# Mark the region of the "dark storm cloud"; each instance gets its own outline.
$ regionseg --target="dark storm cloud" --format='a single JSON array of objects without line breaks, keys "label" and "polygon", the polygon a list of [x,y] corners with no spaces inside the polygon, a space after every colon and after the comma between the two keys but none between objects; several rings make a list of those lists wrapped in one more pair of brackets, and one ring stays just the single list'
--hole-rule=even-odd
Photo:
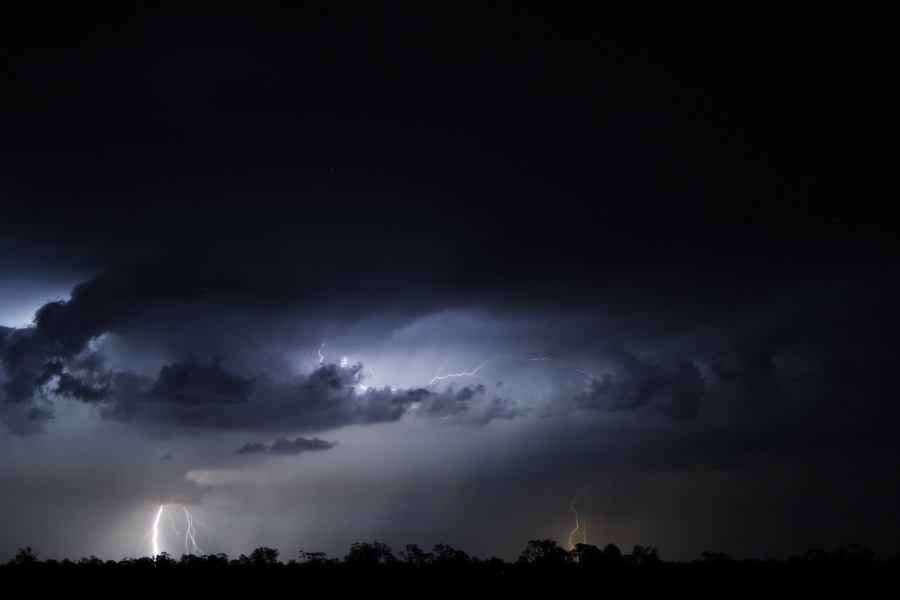
[{"label": "dark storm cloud", "polygon": [[248,443],[236,450],[236,454],[261,454],[284,455],[296,455],[305,452],[327,450],[332,448],[337,442],[330,442],[317,438],[308,439],[302,437],[298,437],[292,440],[283,438],[279,438],[269,444],[262,443],[258,442]]},{"label": "dark storm cloud", "polygon": [[[408,412],[427,417],[453,417],[483,424],[495,418],[512,418],[522,412],[508,399],[488,398],[484,386],[436,391],[417,388],[402,390],[361,386],[361,366],[342,369],[329,364],[295,380],[281,381],[265,372],[249,377],[227,370],[218,358],[208,365],[191,358],[162,366],[154,379],[129,367],[116,370],[108,367],[105,355],[94,347],[106,335],[137,335],[137,346],[159,337],[157,324],[168,323],[175,330],[190,322],[193,314],[201,317],[243,309],[264,309],[267,314],[285,314],[284,304],[278,298],[290,298],[291,311],[315,305],[316,300],[304,299],[304,291],[291,285],[284,268],[258,269],[249,277],[236,265],[202,256],[191,259],[170,254],[114,267],[74,287],[70,300],[47,303],[37,311],[32,328],[4,329],[0,338],[4,419],[13,429],[24,433],[39,429],[39,422],[53,416],[53,397],[103,403],[101,413],[109,418],[166,425],[235,429],[298,428],[304,430],[336,427],[348,424],[395,421]],[[203,328],[190,334],[201,340],[214,333]],[[481,401],[484,410],[471,410],[472,401]]]},{"label": "dark storm cloud", "polygon": [[[397,421],[406,415],[479,425],[529,414],[548,416],[573,412],[633,412],[685,421],[699,418],[707,411],[798,426],[816,399],[834,415],[847,410],[846,397],[879,408],[896,375],[886,363],[897,349],[873,333],[894,319],[888,307],[896,289],[881,282],[804,281],[753,295],[719,297],[696,285],[702,272],[688,273],[673,286],[680,294],[650,295],[653,273],[636,274],[626,281],[608,278],[605,293],[589,311],[566,311],[544,307],[550,296],[523,305],[514,292],[500,299],[490,282],[464,288],[478,308],[458,323],[442,320],[442,309],[459,299],[454,281],[435,268],[427,294],[402,277],[388,285],[366,286],[377,271],[359,260],[348,260],[337,268],[310,255],[260,262],[252,250],[226,248],[221,252],[157,253],[113,267],[74,287],[69,301],[47,303],[36,313],[33,328],[0,328],[0,417],[13,432],[31,433],[53,414],[54,399],[72,399],[95,404],[103,416],[152,429],[179,428],[304,432],[348,425]],[[461,387],[393,389],[364,378],[362,368],[324,365],[303,376],[273,364],[296,348],[296,340],[281,341],[283,319],[291,315],[330,319],[334,330],[350,330],[349,339],[377,340],[409,322],[430,329],[422,344],[468,344],[466,351],[524,346],[537,353],[581,356],[597,365],[593,379],[560,382],[569,370],[550,364],[533,366],[547,369],[548,385],[533,402],[524,402],[512,379],[525,364],[496,364],[503,388],[476,379]],[[182,358],[144,358],[142,352],[174,344]],[[363,316],[393,309],[393,322],[359,326]],[[394,300],[397,295],[418,298],[415,310]],[[115,352],[103,348],[102,340],[109,335],[118,343]],[[187,352],[203,357],[226,355],[228,359],[203,360],[183,357]],[[413,264],[403,255],[391,267],[402,270]],[[841,298],[839,312],[831,298]]]},{"label": "dark storm cloud", "polygon": [[[303,494],[283,497],[293,521],[316,521],[335,539],[351,514],[398,521],[361,532],[408,531],[425,514],[467,548],[476,534],[508,540],[559,513],[589,473],[608,468],[643,473],[695,468],[675,489],[662,485],[602,491],[635,511],[587,516],[598,536],[610,537],[603,524],[632,528],[649,515],[661,516],[659,546],[703,537],[671,525],[700,522],[717,505],[723,515],[708,528],[754,536],[770,518],[765,503],[732,507],[692,484],[720,466],[734,470],[720,486],[741,493],[767,488],[790,504],[791,515],[772,526],[799,543],[797,506],[829,514],[815,525],[826,535],[862,519],[895,531],[896,494],[883,493],[899,461],[897,225],[887,209],[896,197],[895,124],[895,34],[887,2],[849,11],[827,2],[791,10],[689,10],[675,4],[592,11],[456,10],[451,3],[425,3],[415,12],[363,8],[276,14],[230,8],[195,18],[129,11],[87,17],[79,3],[70,17],[44,10],[0,20],[5,59],[0,172],[0,323],[19,326],[35,308],[75,287],[70,300],[41,307],[33,328],[0,328],[0,422],[13,433],[53,430],[53,438],[3,436],[0,541],[50,549],[72,537],[71,552],[91,553],[90,540],[120,526],[121,507],[182,496],[203,499],[204,478],[185,490],[184,473],[271,454],[274,440],[316,435],[341,442],[337,450],[313,454],[324,473],[352,489],[350,504],[328,517],[341,486],[303,484]],[[790,460],[805,452],[850,455],[865,447],[875,476],[853,480],[824,468],[833,486],[860,497],[859,510],[843,510],[805,478],[802,460],[779,485],[742,476],[765,452]],[[593,377],[556,363],[498,361],[452,387],[425,384],[452,354],[456,373],[500,354],[558,357]],[[227,526],[266,522],[269,504],[251,501]],[[308,491],[324,494],[323,512],[296,518]],[[550,501],[524,521],[518,506],[544,494]],[[344,352],[380,374],[333,365]],[[233,452],[248,440],[262,445],[262,454],[240,457]],[[334,353],[317,364],[314,350],[326,339]],[[379,504],[371,496],[393,486],[397,497]],[[674,512],[671,497],[685,497],[691,512]],[[469,476],[491,460],[496,468],[473,480]],[[260,534],[241,543],[272,543]],[[378,457],[376,445],[398,450]]]},{"label": "dark storm cloud", "polygon": [[97,402],[104,399],[108,396],[110,389],[106,383],[99,387],[86,382],[79,378],[68,373],[60,373],[55,389],[56,393],[62,396],[73,398],[87,402]]},{"label": "dark storm cloud", "polygon": [[[219,361],[207,366],[193,362],[163,367],[156,381],[130,373],[117,373],[112,378],[112,391],[109,402],[103,406],[102,414],[111,419],[134,422],[147,428],[186,427],[216,430],[315,431],[351,425],[397,421],[412,410],[416,415],[432,417],[451,416],[469,409],[470,400],[485,393],[483,386],[435,391],[422,388],[406,389],[361,387],[362,364],[343,367],[328,363],[305,375],[300,375],[288,381],[278,381],[262,376],[250,381],[228,372]],[[170,383],[173,373],[179,373],[177,379],[191,381],[190,387],[161,385],[162,380]],[[500,411],[494,411],[488,418],[508,417]]]},{"label": "dark storm cloud", "polygon": [[[50,302],[38,309],[31,328],[3,328],[0,334],[0,367],[3,373],[3,397],[6,402],[27,404],[41,385],[46,384],[49,365],[64,363],[68,369],[54,374],[65,380],[59,391],[68,395],[99,398],[102,390],[82,387],[91,383],[74,378],[72,361],[85,361],[89,343],[103,335],[138,331],[152,339],[154,327],[166,322],[176,330],[197,318],[201,320],[242,310],[270,316],[309,311],[356,311],[385,305],[385,297],[396,307],[400,303],[385,286],[378,285],[376,272],[353,256],[340,257],[340,274],[318,259],[313,238],[303,237],[304,247],[291,247],[273,255],[270,248],[279,241],[266,245],[268,251],[227,246],[218,249],[178,246],[169,252],[156,252],[106,269],[72,288],[70,300]],[[213,382],[224,375],[220,371],[184,368],[166,373],[159,380],[161,394],[180,397],[183,402],[240,400],[247,386],[235,380]],[[198,340],[216,333],[208,330],[195,333]],[[409,287],[411,282],[394,277],[395,285]],[[196,398],[194,390],[202,389],[210,398]],[[433,296],[426,294],[421,302],[431,303]],[[85,371],[97,371],[96,366],[83,365]],[[364,297],[357,291],[366,288]],[[210,378],[201,383],[195,379]]]},{"label": "dark storm cloud", "polygon": [[[124,267],[112,268],[74,287],[70,300],[47,303],[36,312],[33,327],[21,329],[4,328],[0,334],[0,365],[3,375],[3,398],[6,403],[28,405],[42,386],[56,376],[55,393],[84,400],[99,400],[107,394],[106,386],[85,380],[71,372],[74,368],[95,377],[101,365],[90,363],[88,344],[103,334],[122,332],[139,325],[151,325],[174,304],[184,304],[201,297],[212,288],[219,293],[234,292],[237,286],[234,273],[210,261],[199,264],[169,256],[162,259],[137,261]],[[181,365],[162,371],[154,393],[185,404],[244,400],[249,384],[225,373],[215,365],[204,368],[194,365]],[[50,410],[27,411],[31,418],[45,418]]]},{"label": "dark storm cloud", "polygon": [[711,368],[721,381],[726,383],[735,380],[740,375],[740,371],[731,366],[717,361],[710,364]]},{"label": "dark storm cloud", "polygon": [[511,399],[491,394],[483,384],[475,384],[457,388],[450,385],[439,393],[431,395],[426,403],[419,404],[414,414],[429,417],[452,417],[455,421],[480,426],[485,425],[496,419],[507,420],[526,414],[529,410]]},{"label": "dark storm cloud", "polygon": [[655,413],[661,413],[677,418],[691,418],[697,415],[705,390],[705,381],[698,367],[689,360],[681,359],[670,370],[621,349],[615,356],[619,371],[613,374],[605,373],[591,381],[588,390],[577,396],[576,403],[581,409],[618,411],[642,408]]},{"label": "dark storm cloud", "polygon": [[[397,421],[407,415],[480,425],[533,413],[545,416],[574,410],[636,412],[685,420],[697,418],[707,409],[780,422],[806,415],[815,399],[832,412],[845,410],[848,396],[876,406],[897,377],[889,364],[894,351],[888,339],[854,339],[885,315],[884,306],[856,306],[848,302],[840,315],[828,315],[823,298],[841,287],[830,284],[757,301],[738,318],[714,309],[701,319],[690,313],[654,313],[654,301],[613,307],[606,321],[603,309],[575,320],[537,314],[506,327],[503,309],[473,315],[464,329],[438,318],[428,321],[438,339],[463,340],[474,333],[475,344],[534,342],[591,357],[601,362],[595,377],[574,385],[557,385],[557,379],[572,371],[547,362],[550,386],[538,403],[523,403],[515,386],[488,386],[489,380],[459,387],[394,389],[365,380],[360,364],[342,368],[328,363],[305,375],[279,375],[229,360],[184,358],[155,367],[151,376],[137,354],[120,355],[114,369],[99,342],[107,334],[129,338],[136,349],[170,342],[169,335],[179,335],[186,348],[219,335],[219,317],[240,309],[264,307],[262,320],[276,318],[283,309],[267,301],[267,278],[250,278],[245,289],[231,281],[228,269],[212,267],[209,272],[167,261],[147,260],[109,270],[74,288],[70,301],[48,303],[37,312],[33,328],[0,330],[0,365],[2,369],[2,419],[13,432],[32,433],[53,414],[53,399],[67,398],[96,404],[103,416],[157,430],[185,427],[213,430],[314,431],[346,425]],[[208,348],[226,355],[238,347],[245,355],[268,354],[267,341],[253,330],[257,322],[229,322],[235,346]],[[300,310],[316,310],[295,291],[290,292]],[[611,344],[596,342],[596,332],[621,341]],[[516,369],[523,364],[499,362],[491,367]],[[481,323],[493,323],[493,332],[481,333]],[[802,343],[819,338],[813,350]],[[138,361],[133,368],[122,356]],[[379,309],[374,296],[370,310]],[[207,283],[217,294],[207,294]]]},{"label": "dark storm cloud", "polygon": [[446,415],[456,414],[468,408],[466,402],[477,396],[484,395],[486,390],[482,384],[478,384],[473,386],[466,386],[458,390],[451,388],[448,389],[447,393],[443,394],[429,402],[420,412],[425,414]]},{"label": "dark storm cloud", "polygon": [[[104,395],[103,387],[95,387],[64,371],[63,365],[78,360],[90,341],[107,332],[118,331],[146,315],[145,308],[154,298],[187,293],[184,287],[176,284],[177,275],[169,275],[137,269],[112,269],[73,288],[70,300],[46,303],[35,313],[33,328],[7,330],[0,340],[0,364],[4,373],[3,390],[5,400],[10,403],[24,405],[32,400],[39,387],[47,383],[54,374],[60,379],[57,388],[60,394],[85,399],[98,399]],[[41,413],[30,413],[36,418],[43,418],[50,414],[46,411]]]},{"label": "dark storm cloud", "polygon": [[[108,396],[110,389],[109,383],[104,374],[95,370],[78,370],[82,375],[78,376],[71,373],[63,362],[59,360],[52,360],[45,365],[42,373],[35,382],[36,387],[50,393],[87,402],[94,402],[102,400]],[[76,370],[80,365],[87,365],[97,362],[97,359],[93,358],[83,361],[75,361]]]},{"label": "dark storm cloud", "polygon": [[162,367],[154,387],[149,391],[149,395],[162,401],[193,406],[213,404],[245,403],[253,382],[229,372],[222,367],[222,358],[216,358],[211,365],[202,365],[195,361]]}]

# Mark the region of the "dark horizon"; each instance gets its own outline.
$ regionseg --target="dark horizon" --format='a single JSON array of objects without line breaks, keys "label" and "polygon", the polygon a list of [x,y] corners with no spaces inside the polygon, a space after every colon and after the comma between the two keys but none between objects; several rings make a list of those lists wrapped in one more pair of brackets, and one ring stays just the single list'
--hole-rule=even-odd
[{"label": "dark horizon", "polygon": [[184,552],[179,555],[163,551],[154,556],[125,557],[115,560],[92,556],[56,558],[45,558],[38,549],[28,546],[18,549],[15,555],[0,564],[9,567],[29,567],[43,564],[49,567],[97,565],[133,565],[156,566],[178,564],[189,566],[204,564],[219,566],[305,565],[309,567],[346,565],[367,567],[404,564],[414,567],[489,564],[494,566],[519,564],[538,565],[577,565],[582,568],[609,569],[666,564],[701,563],[716,566],[727,564],[770,564],[881,563],[895,566],[900,560],[900,555],[879,556],[866,547],[856,544],[826,549],[810,548],[782,560],[735,556],[709,549],[688,560],[667,560],[658,547],[638,545],[625,550],[611,542],[601,545],[578,542],[569,550],[554,539],[530,539],[516,556],[506,559],[496,556],[477,556],[448,544],[437,543],[429,550],[417,544],[407,544],[398,549],[377,540],[352,543],[344,554],[332,556],[325,552],[301,549],[289,555],[278,549],[262,546],[233,557],[223,553],[202,553]]},{"label": "dark horizon", "polygon": [[477,9],[433,2],[379,8],[365,3],[257,7],[240,3],[175,13],[139,5],[103,9],[10,4],[0,22],[5,89],[0,107],[0,558],[32,545],[46,556],[143,556],[190,547],[235,556],[253,547],[312,548],[335,556],[357,540],[438,543],[512,560],[530,539],[555,539],[565,546],[577,519],[582,542],[659,547],[667,560],[691,560],[707,549],[736,556],[785,559],[811,549],[861,545],[885,557],[900,552],[900,371],[897,219],[897,13],[890,4],[799,3],[788,7],[526,7],[507,2]]},{"label": "dark horizon", "polygon": [[697,597],[757,598],[774,590],[794,596],[825,598],[894,598],[898,585],[898,556],[887,560],[874,560],[872,553],[862,547],[841,548],[833,554],[814,549],[784,562],[739,560],[720,553],[705,552],[700,559],[689,562],[667,562],[660,559],[655,548],[637,546],[627,555],[611,544],[602,549],[582,543],[568,553],[551,540],[531,540],[514,563],[498,559],[480,560],[446,544],[437,544],[431,553],[410,544],[396,556],[390,547],[378,542],[354,543],[343,560],[330,559],[318,552],[300,552],[298,556],[282,563],[277,549],[262,547],[231,561],[224,555],[198,557],[187,555],[176,561],[166,555],[109,562],[93,557],[75,561],[42,561],[32,548],[21,549],[12,562],[0,565],[0,577],[7,589],[27,591],[40,597],[119,597],[124,588],[134,597],[195,597],[199,595],[242,598],[254,594],[279,594],[301,588],[305,594],[359,595],[384,592],[396,597],[545,597],[552,594],[581,595],[599,589],[612,594],[625,594],[637,598],[655,598],[663,594],[682,593]]}]

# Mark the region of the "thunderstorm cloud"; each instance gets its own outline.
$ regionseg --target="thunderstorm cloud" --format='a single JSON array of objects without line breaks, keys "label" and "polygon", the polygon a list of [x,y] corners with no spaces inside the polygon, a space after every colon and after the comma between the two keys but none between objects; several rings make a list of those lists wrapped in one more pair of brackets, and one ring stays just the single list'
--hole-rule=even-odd
[{"label": "thunderstorm cloud", "polygon": [[252,442],[248,443],[236,450],[235,454],[258,454],[287,455],[291,456],[310,451],[315,451],[328,450],[334,446],[336,442],[330,442],[316,438],[309,439],[301,437],[298,437],[292,440],[283,438],[279,438],[269,444],[258,442]]},{"label": "thunderstorm cloud", "polygon": [[896,219],[882,208],[896,203],[893,35],[882,3],[849,11],[834,3],[767,11],[693,11],[669,5],[589,3],[601,18],[573,10],[481,9],[476,17],[452,3],[422,3],[414,12],[354,2],[351,16],[335,6],[284,16],[225,6],[209,15],[179,18],[128,8],[87,20],[79,3],[74,20],[42,9],[0,20],[4,69],[0,236],[0,563],[28,545],[53,558],[146,556],[139,544],[159,506],[180,501],[209,526],[201,547],[238,556],[260,545],[341,555],[353,541],[452,545],[482,556],[515,557],[529,539],[565,539],[572,526],[569,500],[590,484],[583,506],[591,543],[658,546],[664,558],[692,560],[704,549],[766,557],[859,542],[895,554],[900,498],[900,279]]}]

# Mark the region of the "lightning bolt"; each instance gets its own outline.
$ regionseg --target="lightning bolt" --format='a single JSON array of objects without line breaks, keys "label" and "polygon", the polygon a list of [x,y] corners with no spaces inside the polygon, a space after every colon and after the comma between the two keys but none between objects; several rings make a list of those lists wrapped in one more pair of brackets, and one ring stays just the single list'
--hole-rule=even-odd
[{"label": "lightning bolt", "polygon": [[[143,537],[138,546],[138,553],[149,538],[150,544],[151,558],[155,558],[161,553],[161,547],[159,526],[164,511],[169,519],[170,526],[176,537],[180,537],[181,533],[175,525],[175,520],[170,509],[172,504],[164,504],[159,506],[150,529]],[[209,529],[204,522],[197,519],[182,503],[181,507],[185,517],[186,526],[184,536],[185,554],[203,555],[205,553],[197,543],[198,535],[197,527],[208,533]]]},{"label": "lightning bolt", "polygon": [[186,527],[184,539],[185,547],[185,553],[188,554],[201,555],[205,554],[201,548],[196,544],[196,533],[195,522],[205,530],[208,530],[205,524],[200,521],[193,516],[183,504],[182,507],[185,517],[186,523]]},{"label": "lightning bolt", "polygon": [[576,533],[581,530],[582,543],[587,543],[586,520],[579,520],[579,515],[576,506],[577,502],[589,491],[590,487],[589,485],[571,499],[569,507],[574,516],[575,526],[570,532],[568,538],[568,547],[570,551],[576,546],[574,541]]},{"label": "lightning bolt", "polygon": [[595,379],[596,376],[579,368],[572,363],[560,360],[547,356],[526,358],[522,358],[506,354],[490,357],[474,368],[473,370],[434,376],[426,385],[431,385],[437,382],[453,378],[468,377],[480,377],[479,372],[488,365],[499,360],[504,359],[519,362],[548,362],[569,368],[575,372],[589,379]]},{"label": "lightning bolt", "polygon": [[435,377],[439,376],[444,367],[452,361],[459,357],[455,356],[457,355],[452,355],[441,361],[436,370],[435,371]]},{"label": "lightning bolt", "polygon": [[155,517],[151,531],[152,556],[154,559],[160,554],[159,539],[159,522],[165,505],[160,505]]},{"label": "lightning bolt", "polygon": [[452,373],[444,375],[435,375],[428,383],[429,386],[439,381],[440,381],[452,378],[467,377],[479,377],[478,372],[487,365],[503,357],[502,355],[487,359],[472,370],[456,373]]},{"label": "lightning bolt", "polygon": [[[321,365],[325,362],[326,358],[323,352],[327,342],[323,342],[317,350],[318,360],[318,364]],[[349,368],[349,357],[345,355],[340,358],[339,365],[342,368]],[[356,385],[360,392],[366,392],[369,388],[369,387],[360,383]],[[368,369],[373,376],[375,375]]]}]

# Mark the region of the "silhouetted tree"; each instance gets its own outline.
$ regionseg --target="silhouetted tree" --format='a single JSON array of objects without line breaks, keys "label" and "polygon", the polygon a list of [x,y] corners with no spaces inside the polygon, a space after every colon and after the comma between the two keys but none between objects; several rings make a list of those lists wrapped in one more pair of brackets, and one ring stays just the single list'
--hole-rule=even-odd
[{"label": "silhouetted tree", "polygon": [[647,547],[635,545],[631,554],[627,557],[630,562],[640,565],[645,565],[656,564],[661,562],[658,556],[658,550],[654,547]]},{"label": "silhouetted tree", "polygon": [[416,566],[420,566],[431,563],[434,558],[434,554],[423,551],[417,544],[409,544],[399,553],[402,561],[408,564]]},{"label": "silhouetted tree", "polygon": [[735,561],[735,559],[731,556],[725,553],[705,551],[700,554],[701,559],[705,562],[710,563],[722,564]]},{"label": "silhouetted tree", "polygon": [[300,564],[321,565],[327,564],[330,562],[325,552],[310,552],[300,551],[298,557]]},{"label": "silhouetted tree", "polygon": [[229,560],[227,554],[222,553],[218,553],[213,555],[207,555],[205,558],[207,564],[214,566],[228,566]]},{"label": "silhouetted tree", "polygon": [[861,562],[871,561],[875,555],[872,551],[859,544],[851,544],[848,549],[841,545],[838,549],[838,554],[839,558],[846,560]]},{"label": "silhouetted tree", "polygon": [[798,558],[804,561],[815,562],[826,562],[830,560],[828,552],[823,549],[817,548],[810,548],[803,555]]},{"label": "silhouetted tree", "polygon": [[581,565],[587,566],[600,564],[603,559],[603,551],[595,545],[589,544],[577,543],[570,553],[574,561]]},{"label": "silhouetted tree", "polygon": [[360,542],[352,544],[351,549],[344,559],[348,564],[363,565],[369,565],[388,564],[396,561],[396,560],[389,545],[376,541],[371,543]]},{"label": "silhouetted tree", "polygon": [[618,564],[623,562],[623,556],[619,548],[615,544],[609,543],[603,548],[603,562],[607,564]]},{"label": "silhouetted tree", "polygon": [[191,554],[183,554],[179,560],[179,564],[188,567],[196,567],[205,563],[205,559],[206,558]]},{"label": "silhouetted tree", "polygon": [[571,561],[571,556],[567,551],[559,546],[555,540],[549,539],[544,539],[540,540],[530,540],[518,559],[520,563],[548,565],[560,565]]},{"label": "silhouetted tree", "polygon": [[447,565],[461,565],[471,562],[471,557],[465,552],[446,544],[439,543],[435,545],[433,549],[434,553],[434,562],[438,564]]},{"label": "silhouetted tree", "polygon": [[29,546],[24,548],[20,548],[18,552],[12,560],[13,564],[20,565],[32,565],[38,562],[39,553],[31,547]]},{"label": "silhouetted tree", "polygon": [[279,550],[267,547],[258,547],[251,553],[248,560],[251,565],[256,566],[270,566],[278,563]]}]

